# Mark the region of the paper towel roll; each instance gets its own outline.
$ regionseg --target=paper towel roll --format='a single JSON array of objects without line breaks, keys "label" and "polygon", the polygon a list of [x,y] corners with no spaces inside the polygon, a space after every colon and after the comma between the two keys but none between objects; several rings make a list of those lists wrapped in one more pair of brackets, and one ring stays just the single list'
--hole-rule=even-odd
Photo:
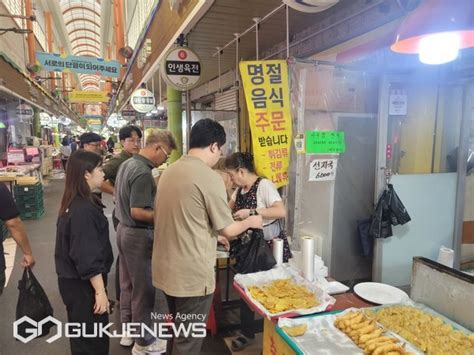
[{"label": "paper towel roll", "polygon": [[276,238],[274,239],[273,240],[273,255],[275,259],[277,264],[275,265],[281,265],[283,262],[283,239]]},{"label": "paper towel roll", "polygon": [[305,237],[301,237],[301,241],[302,263],[301,262],[303,277],[309,281],[314,281],[314,238],[307,236],[303,236]]},{"label": "paper towel roll", "polygon": [[453,267],[454,259],[454,250],[451,249],[444,246],[441,246],[440,248],[438,257],[437,262],[444,265],[452,268]]}]

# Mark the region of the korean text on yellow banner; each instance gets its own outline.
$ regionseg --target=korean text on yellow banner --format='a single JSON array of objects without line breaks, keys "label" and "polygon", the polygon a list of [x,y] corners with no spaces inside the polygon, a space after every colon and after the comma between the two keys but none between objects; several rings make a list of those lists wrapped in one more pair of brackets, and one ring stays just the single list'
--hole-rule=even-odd
[{"label": "korean text on yellow banner", "polygon": [[256,169],[258,175],[268,178],[278,187],[288,185],[288,172],[292,125],[289,93],[288,72],[286,60],[270,60],[268,61],[242,61],[239,66],[249,113],[249,118]]},{"label": "korean text on yellow banner", "polygon": [[92,103],[107,102],[109,101],[108,92],[106,91],[85,91],[73,90],[69,95],[69,101],[73,103]]}]

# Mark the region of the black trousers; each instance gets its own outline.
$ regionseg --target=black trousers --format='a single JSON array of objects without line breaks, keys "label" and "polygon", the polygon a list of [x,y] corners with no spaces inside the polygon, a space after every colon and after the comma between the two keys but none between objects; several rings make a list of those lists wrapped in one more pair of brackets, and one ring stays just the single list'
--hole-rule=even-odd
[{"label": "black trousers", "polygon": [[[120,266],[119,256],[117,255],[116,265],[115,272],[115,282],[116,300],[120,302],[120,271],[119,264]],[[117,231],[117,226],[118,228],[119,221],[116,217],[115,211],[114,207],[112,214],[112,219],[115,232]]]},{"label": "black trousers", "polygon": [[[206,323],[207,321],[213,297],[213,294],[204,296],[190,297],[175,297],[165,294],[169,309],[169,313],[172,315],[174,324],[175,323],[178,327],[181,322],[186,326],[190,323]],[[201,349],[203,338],[193,337],[191,335],[186,337],[182,336],[176,338],[168,339],[166,355],[199,355]],[[180,320],[177,314],[182,315],[200,315],[204,316],[204,320]]]},{"label": "black trousers", "polygon": [[245,301],[241,300],[240,301],[240,307],[241,327],[241,331],[244,336],[248,338],[253,339],[255,336],[254,321],[254,313],[248,306]]},{"label": "black trousers", "polygon": [[[101,315],[92,313],[95,302],[95,292],[89,280],[70,279],[58,278],[59,290],[67,311],[68,322],[86,323],[86,330],[87,334],[94,334],[94,324],[96,324],[97,330],[101,322],[104,326],[110,322],[107,313]],[[105,355],[109,354],[109,336],[88,338],[83,337],[77,338],[70,338],[71,355]],[[106,276],[103,281],[106,285]]]}]

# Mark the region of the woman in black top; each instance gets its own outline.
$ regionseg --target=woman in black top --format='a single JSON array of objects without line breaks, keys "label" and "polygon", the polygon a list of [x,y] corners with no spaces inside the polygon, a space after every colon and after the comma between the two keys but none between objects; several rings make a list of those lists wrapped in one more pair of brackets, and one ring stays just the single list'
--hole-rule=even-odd
[{"label": "woman in black top", "polygon": [[[107,276],[113,261],[112,249],[109,238],[108,221],[103,212],[104,207],[100,201],[92,192],[100,187],[103,181],[102,159],[98,154],[79,149],[70,156],[67,168],[65,187],[57,222],[57,230],[55,252],[55,262],[58,279],[59,289],[68,314],[68,322],[85,323],[86,334],[94,334],[94,328],[99,329],[99,323],[108,324],[108,318],[109,304],[106,289]],[[108,354],[109,348],[109,338],[105,336],[100,337],[98,333],[96,337],[90,337],[70,338],[71,354]]]}]

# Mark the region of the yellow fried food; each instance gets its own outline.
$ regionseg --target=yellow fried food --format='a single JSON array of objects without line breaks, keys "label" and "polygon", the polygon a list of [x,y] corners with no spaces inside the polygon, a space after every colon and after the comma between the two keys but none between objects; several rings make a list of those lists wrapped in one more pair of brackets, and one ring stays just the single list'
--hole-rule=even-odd
[{"label": "yellow fried food", "polygon": [[304,335],[307,329],[307,324],[302,324],[300,325],[291,327],[285,326],[282,327],[282,328],[289,336],[296,337]]},{"label": "yellow fried food", "polygon": [[381,328],[377,328],[379,329],[376,329],[372,332],[368,334],[364,334],[360,336],[359,341],[359,345],[363,344],[370,340],[378,337],[383,333],[383,329]]},{"label": "yellow fried food", "polygon": [[367,346],[378,343],[387,342],[395,342],[396,340],[397,339],[387,336],[381,336],[376,338],[375,338],[366,342],[366,346]]},{"label": "yellow fried food", "polygon": [[380,355],[384,354],[388,352],[391,352],[404,353],[404,349],[399,346],[395,344],[386,344],[388,345],[383,345],[376,348],[372,354],[373,355]]},{"label": "yellow fried food", "polygon": [[259,302],[271,313],[278,313],[292,310],[312,308],[320,304],[313,293],[305,287],[295,284],[291,279],[278,279],[265,286],[250,286],[248,289],[253,298]]},{"label": "yellow fried food", "polygon": [[417,308],[408,306],[393,306],[383,308],[376,311],[372,314],[377,321],[387,328],[395,332],[427,354],[442,354],[457,355],[474,353],[474,337],[472,333],[468,335],[462,332],[454,330],[450,325],[445,323],[438,317],[429,314]]},{"label": "yellow fried food", "polygon": [[369,354],[373,354],[375,351],[376,350],[383,347],[391,345],[394,345],[394,341],[390,340],[391,341],[380,342],[371,344],[366,346],[364,350],[365,350],[365,352]]},{"label": "yellow fried food", "polygon": [[376,350],[386,345],[388,350],[378,354],[384,354],[391,351],[400,354],[405,354],[404,349],[400,346],[388,348],[391,345],[396,345],[397,339],[389,336],[382,336],[384,330],[378,326],[374,320],[369,318],[362,312],[356,312],[349,315],[338,316],[334,322],[335,326],[351,338],[360,348],[364,349],[366,354],[372,354]]},{"label": "yellow fried food", "polygon": [[374,322],[372,322],[367,326],[357,330],[359,336],[361,336],[365,334],[369,334],[370,333],[376,329],[376,326]]}]

